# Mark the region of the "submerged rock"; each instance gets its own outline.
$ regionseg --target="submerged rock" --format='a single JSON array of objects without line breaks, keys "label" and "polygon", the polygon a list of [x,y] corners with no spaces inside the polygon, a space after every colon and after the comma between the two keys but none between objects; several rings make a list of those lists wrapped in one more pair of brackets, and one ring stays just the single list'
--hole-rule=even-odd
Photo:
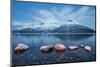
[{"label": "submerged rock", "polygon": [[30,47],[25,44],[21,43],[19,43],[14,50],[15,50],[15,53],[21,53],[28,49]]},{"label": "submerged rock", "polygon": [[55,47],[51,46],[45,45],[46,46],[41,46],[40,49],[41,53],[52,52],[54,48]]},{"label": "submerged rock", "polygon": [[65,51],[66,47],[62,44],[59,43],[55,45],[55,51],[60,52],[61,52]]},{"label": "submerged rock", "polygon": [[70,46],[69,45],[68,50],[74,50],[78,49],[78,46]]},{"label": "submerged rock", "polygon": [[84,50],[88,51],[86,52],[91,52],[91,50],[92,50],[90,46],[84,46]]}]

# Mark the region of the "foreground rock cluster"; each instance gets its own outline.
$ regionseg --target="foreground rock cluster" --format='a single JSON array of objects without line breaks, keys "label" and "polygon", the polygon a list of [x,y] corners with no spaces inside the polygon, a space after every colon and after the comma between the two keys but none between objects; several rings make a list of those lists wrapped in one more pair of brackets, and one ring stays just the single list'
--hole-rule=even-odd
[{"label": "foreground rock cluster", "polygon": [[[54,46],[50,45],[44,45],[40,47],[40,52],[43,53],[52,52],[54,50],[57,52],[64,52],[65,50],[74,51],[80,48],[84,49],[85,51],[90,52],[92,51],[92,48],[89,46],[81,45],[79,46],[71,45],[67,47],[64,45],[60,43],[55,44]],[[16,54],[17,53],[18,54],[23,52],[27,50],[29,47],[28,45],[21,43],[19,43],[14,50]]]}]

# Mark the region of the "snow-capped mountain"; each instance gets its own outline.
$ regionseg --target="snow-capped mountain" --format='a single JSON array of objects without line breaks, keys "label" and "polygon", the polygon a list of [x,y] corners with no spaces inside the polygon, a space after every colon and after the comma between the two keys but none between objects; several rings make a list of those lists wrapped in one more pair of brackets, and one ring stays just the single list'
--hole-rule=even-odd
[{"label": "snow-capped mountain", "polygon": [[13,30],[12,28],[13,32],[18,33],[16,32],[20,33],[18,32],[23,33],[21,32],[26,33],[26,32],[29,33],[33,33],[38,32],[36,33],[40,32],[38,33],[43,32],[47,32],[48,30],[48,32],[53,30],[56,29],[61,26],[61,25],[54,22],[52,23],[53,22],[45,23],[41,23],[43,22],[39,23],[33,23],[35,24],[31,23],[22,23],[24,24],[20,23],[18,23],[11,26],[13,26]]},{"label": "snow-capped mountain", "polygon": [[87,27],[77,24],[66,24],[68,25],[63,25],[53,31],[55,33],[94,33],[95,31]]},{"label": "snow-capped mountain", "polygon": [[44,30],[52,30],[57,28],[60,27],[60,24],[58,24],[55,22],[51,23],[53,22],[45,23],[41,23],[43,22],[39,23],[22,23],[24,24],[20,23],[18,23],[11,26],[13,26],[13,30],[20,30],[30,28],[31,29]]},{"label": "snow-capped mountain", "polygon": [[87,27],[83,26],[79,24],[72,23],[64,24],[50,23],[34,23],[36,24],[28,23],[23,23],[25,24],[21,24],[13,25],[13,31],[12,29],[13,33],[94,33],[95,31]]}]

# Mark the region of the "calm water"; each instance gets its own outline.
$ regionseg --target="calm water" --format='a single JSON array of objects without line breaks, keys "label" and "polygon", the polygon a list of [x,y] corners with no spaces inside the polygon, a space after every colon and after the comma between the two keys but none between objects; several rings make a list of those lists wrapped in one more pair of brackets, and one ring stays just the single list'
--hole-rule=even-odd
[{"label": "calm water", "polygon": [[[17,65],[27,65],[42,64],[60,63],[64,63],[67,62],[65,63],[78,62],[93,61],[95,61],[96,57],[96,51],[95,38],[95,34],[13,34],[12,39],[12,64]],[[42,54],[39,49],[41,47],[39,46],[46,45],[55,45],[56,43],[60,43],[65,45],[66,47],[70,45],[75,45],[79,46],[80,44],[87,45],[91,46],[92,50],[91,52],[87,52],[81,48],[80,48],[77,50],[73,51],[69,51],[67,50],[61,53],[58,53],[54,51],[49,53]],[[17,44],[19,44],[20,43],[24,43],[28,45],[29,47],[30,48],[23,53],[18,55],[13,52],[15,51],[13,51]]]}]

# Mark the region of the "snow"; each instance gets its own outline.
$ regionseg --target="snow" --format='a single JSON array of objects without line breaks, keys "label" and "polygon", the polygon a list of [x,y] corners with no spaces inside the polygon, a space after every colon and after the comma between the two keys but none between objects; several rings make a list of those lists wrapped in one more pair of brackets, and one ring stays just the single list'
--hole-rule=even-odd
[{"label": "snow", "polygon": [[60,27],[60,25],[55,23],[49,22],[45,22],[47,23],[37,23],[33,24],[35,23],[29,23],[19,24],[15,25],[17,24],[13,25],[13,29],[22,30],[20,29],[30,28],[34,29],[47,30],[52,30],[56,28]]},{"label": "snow", "polygon": [[[25,23],[20,23],[22,22],[18,23],[14,23],[13,26],[13,30],[18,30],[30,28],[37,30],[52,30],[56,29],[61,26],[64,25],[74,24],[78,24],[78,22],[72,18],[71,18],[66,21],[67,22],[63,24],[62,22],[60,23],[56,22],[58,21],[52,22],[54,20],[51,18],[45,22],[39,22],[35,23],[33,22],[29,23],[31,22]],[[51,21],[50,22],[50,20],[51,20]]]}]

